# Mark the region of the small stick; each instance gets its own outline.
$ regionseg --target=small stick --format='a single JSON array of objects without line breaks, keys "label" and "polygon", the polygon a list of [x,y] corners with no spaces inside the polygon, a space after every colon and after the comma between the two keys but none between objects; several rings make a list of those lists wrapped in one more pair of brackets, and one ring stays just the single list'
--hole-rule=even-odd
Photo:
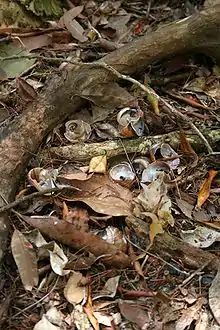
[{"label": "small stick", "polygon": [[59,280],[59,275],[56,280],[54,285],[50,291],[40,299],[32,304],[26,307],[22,310],[21,310],[17,313],[12,316],[11,319],[13,319],[21,314],[22,314],[31,308],[35,306],[45,299],[49,296],[50,296],[52,292],[53,292],[57,285]]},{"label": "small stick", "polygon": [[4,212],[11,209],[15,207],[21,203],[25,201],[31,200],[32,199],[36,197],[42,196],[46,194],[56,192],[60,192],[65,189],[71,189],[78,190],[78,188],[68,186],[68,187],[59,187],[47,189],[41,190],[43,191],[38,191],[28,195],[22,197],[0,208],[0,213]]}]

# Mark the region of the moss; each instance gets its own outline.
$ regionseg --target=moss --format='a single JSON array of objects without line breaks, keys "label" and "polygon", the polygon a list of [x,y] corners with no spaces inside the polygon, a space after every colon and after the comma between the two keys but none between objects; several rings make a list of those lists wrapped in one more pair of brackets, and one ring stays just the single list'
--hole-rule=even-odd
[{"label": "moss", "polygon": [[32,27],[34,28],[42,26],[42,22],[38,17],[34,16],[31,12],[29,12],[23,7],[17,3],[6,0],[1,0],[0,3],[0,24],[4,26],[13,25],[13,26],[22,27]]}]

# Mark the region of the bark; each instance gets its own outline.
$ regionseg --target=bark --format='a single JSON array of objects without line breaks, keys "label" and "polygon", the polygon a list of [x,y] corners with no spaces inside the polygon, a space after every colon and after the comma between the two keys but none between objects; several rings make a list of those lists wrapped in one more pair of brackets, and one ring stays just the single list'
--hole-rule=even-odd
[{"label": "bark", "polygon": [[[116,78],[112,76],[113,75],[102,68],[92,67],[82,67],[70,72],[66,73],[61,76],[53,76],[39,97],[37,101],[28,106],[26,110],[10,125],[10,129],[4,132],[0,147],[0,174],[1,178],[0,187],[0,207],[5,204],[5,200],[9,202],[14,199],[19,180],[21,179],[24,169],[31,157],[35,154],[46,135],[52,129],[60,122],[65,120],[71,113],[80,109],[82,102],[80,97],[84,90],[97,83],[107,82]],[[175,54],[193,51],[206,51],[208,47],[212,47],[218,48],[220,41],[218,38],[220,30],[220,5],[215,8],[212,8],[176,23],[168,24],[154,32],[143,37],[115,51],[103,58],[103,61],[112,66],[120,72],[126,74],[133,74],[144,70],[150,63]],[[6,245],[8,230],[8,224],[7,213],[1,214],[0,223],[0,260]]]},{"label": "bark", "polygon": [[188,244],[177,238],[173,237],[166,233],[165,234],[157,236],[154,242],[152,249],[154,253],[158,253],[161,257],[172,262],[172,260],[176,260],[177,262],[181,261],[185,267],[187,267],[190,269],[197,269],[205,265],[211,270],[217,271],[220,266],[220,259],[216,256],[207,251],[200,249]]},{"label": "bark", "polygon": [[[178,148],[180,141],[179,132],[177,131],[166,134],[154,136],[135,138],[137,139],[111,140],[107,141],[98,143],[86,143],[57,147],[53,147],[47,150],[45,150],[38,156],[38,160],[44,161],[42,163],[47,163],[49,159],[60,159],[70,160],[77,159],[77,161],[87,161],[96,156],[106,155],[108,158],[123,154],[125,153],[125,149],[128,154],[131,153],[146,155],[147,152],[152,145],[163,142],[169,143],[173,148]],[[200,137],[192,133],[186,132],[186,137],[188,141],[192,146],[195,150],[204,149]],[[205,137],[209,140],[210,144],[213,145],[217,144],[220,140],[220,129],[204,132]]]}]

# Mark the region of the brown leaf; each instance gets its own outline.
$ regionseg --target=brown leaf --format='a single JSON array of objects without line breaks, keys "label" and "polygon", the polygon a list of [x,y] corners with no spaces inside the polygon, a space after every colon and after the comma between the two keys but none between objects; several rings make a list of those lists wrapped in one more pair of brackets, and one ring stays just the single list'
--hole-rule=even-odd
[{"label": "brown leaf", "polygon": [[127,216],[131,214],[131,205],[129,205],[127,201],[123,200],[118,197],[112,196],[100,197],[94,196],[90,196],[92,197],[79,197],[74,199],[74,200],[79,201],[81,201],[85,203],[95,211],[98,213],[114,216]]},{"label": "brown leaf", "polygon": [[88,291],[87,301],[84,307],[84,311],[86,314],[93,327],[95,330],[99,330],[100,329],[98,320],[97,319],[94,314],[93,308],[92,306],[91,289],[89,286]]},{"label": "brown leaf", "polygon": [[183,154],[183,155],[192,157],[193,161],[191,165],[191,166],[195,167],[197,165],[198,161],[198,156],[187,139],[184,131],[181,128],[180,133],[180,147]]},{"label": "brown leaf", "polygon": [[213,315],[219,326],[220,324],[220,269],[219,269],[209,289],[209,305]]},{"label": "brown leaf", "polygon": [[18,92],[20,96],[24,101],[29,102],[33,101],[37,96],[37,94],[33,87],[29,84],[22,78],[21,77],[17,77],[16,80],[18,91]]},{"label": "brown leaf", "polygon": [[102,82],[104,83],[99,83],[91,85],[89,85],[85,88],[82,91],[80,96],[92,102],[100,107],[105,107],[103,106],[112,107],[120,107],[127,106],[133,103],[134,101],[134,97],[124,88],[120,87],[117,83],[113,82],[106,83]]},{"label": "brown leaf", "polygon": [[16,230],[15,230],[12,237],[11,244],[12,253],[19,271],[23,285],[25,289],[26,290],[31,291],[33,287],[34,286],[38,284],[38,276],[37,261],[36,254],[31,243],[30,243],[20,231]]},{"label": "brown leaf", "polygon": [[141,328],[146,329],[149,324],[149,318],[148,314],[144,309],[143,305],[141,305],[136,302],[128,301],[119,299],[119,308],[122,315],[129,321],[136,324],[137,326]]},{"label": "brown leaf", "polygon": [[89,216],[87,210],[80,208],[74,207],[67,212],[63,218],[66,221],[73,224],[77,230],[84,231],[88,231],[89,229],[88,223],[89,219]]},{"label": "brown leaf", "polygon": [[13,43],[17,45],[18,46],[24,45],[26,50],[30,51],[44,47],[52,44],[52,36],[48,34],[40,34],[42,35],[38,35],[26,37],[20,37],[18,42],[16,39]]},{"label": "brown leaf", "polygon": [[66,27],[73,37],[81,42],[84,42],[88,40],[89,39],[85,36],[84,35],[84,30],[83,28],[75,19],[82,11],[84,7],[85,6],[77,6],[79,7],[75,7],[64,13],[63,17],[63,21]]},{"label": "brown leaf", "polygon": [[79,191],[74,192],[74,196],[72,198],[64,196],[65,200],[74,201],[82,201],[88,205],[98,213],[116,216],[129,215],[131,212],[131,207],[132,193],[127,188],[123,187],[118,184],[114,182],[106,175],[101,175],[97,174],[90,177],[90,179],[85,181],[71,180],[71,184],[75,187],[79,189]]},{"label": "brown leaf", "polygon": [[176,325],[175,330],[184,330],[190,326],[193,321],[198,319],[200,314],[201,313],[199,313],[205,301],[204,297],[200,297],[195,304],[194,304],[185,310],[183,312],[180,318],[177,322]]},{"label": "brown leaf", "polygon": [[177,205],[181,211],[182,211],[184,215],[191,219],[192,219],[192,212],[194,208],[194,205],[190,204],[189,202],[182,199],[176,198],[176,201]]}]

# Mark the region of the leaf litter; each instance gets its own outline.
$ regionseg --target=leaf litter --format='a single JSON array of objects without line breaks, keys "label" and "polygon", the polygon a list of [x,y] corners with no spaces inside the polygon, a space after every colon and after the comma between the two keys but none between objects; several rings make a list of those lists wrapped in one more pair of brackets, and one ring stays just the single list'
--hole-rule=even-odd
[{"label": "leaf litter", "polygon": [[[116,325],[122,329],[125,321],[128,328],[132,326],[142,329],[169,327],[176,329],[216,329],[219,324],[219,271],[216,273],[206,265],[195,270],[184,264],[182,255],[173,254],[160,257],[154,250],[158,237],[167,232],[199,250],[212,246],[214,255],[218,248],[220,211],[219,198],[219,173],[218,156],[204,155],[204,148],[194,149],[194,144],[187,136],[188,127],[171,114],[166,114],[158,97],[161,93],[165,94],[170,103],[174,102],[179,111],[187,115],[195,124],[208,130],[219,122],[218,112],[209,112],[219,108],[219,68],[215,65],[205,65],[192,56],[185,59],[180,57],[167,62],[156,63],[138,79],[150,88],[149,94],[133,85],[99,82],[95,85],[87,83],[76,87],[76,94],[88,102],[81,114],[67,120],[48,137],[45,148],[56,147],[67,148],[71,143],[88,148],[88,157],[83,163],[80,157],[70,161],[50,158],[42,164],[36,159],[29,165],[27,178],[20,188],[17,199],[37,191],[41,194],[37,198],[19,202],[13,217],[15,229],[11,241],[11,249],[22,284],[15,283],[16,289],[12,311],[8,311],[11,324],[23,322],[26,329],[66,329],[74,327],[81,329],[98,329],[104,326],[114,329]],[[40,6],[31,1],[25,8],[40,18],[44,16],[46,24],[41,29],[33,28],[31,33],[24,28],[17,28],[16,35],[10,30],[14,43],[1,44],[0,56],[12,58],[1,60],[1,73],[2,89],[11,100],[1,105],[10,111],[16,103],[18,109],[37,99],[39,90],[44,85],[48,72],[55,70],[63,71],[78,62],[91,62],[102,57],[103,52],[111,51],[151,30],[155,23],[171,21],[179,15],[183,17],[197,9],[186,4],[180,8],[155,3],[110,1],[68,2],[64,9],[59,1],[46,2]],[[164,137],[147,147],[142,154],[131,152],[123,146],[127,140],[168,133],[181,127],[177,144]],[[124,152],[112,157],[89,153],[91,143],[110,142],[118,137]],[[28,305],[29,320],[24,323],[23,312]],[[67,49],[71,54],[71,63],[65,62]],[[58,189],[44,195],[44,189]],[[31,232],[27,231],[27,225],[36,228]],[[47,243],[46,237],[51,237],[52,241]],[[8,37],[7,29],[1,32]],[[8,117],[14,118],[18,114],[14,113]]]}]

